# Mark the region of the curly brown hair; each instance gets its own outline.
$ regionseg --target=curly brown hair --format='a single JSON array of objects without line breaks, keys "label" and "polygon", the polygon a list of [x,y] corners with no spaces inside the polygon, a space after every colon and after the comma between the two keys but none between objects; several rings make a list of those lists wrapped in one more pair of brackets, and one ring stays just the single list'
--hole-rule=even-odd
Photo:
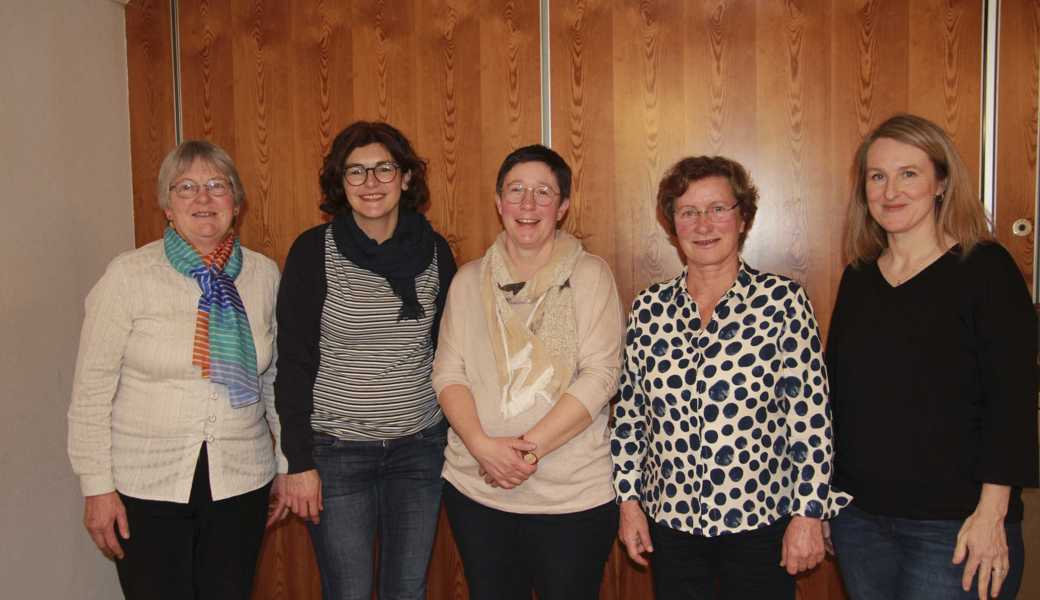
[{"label": "curly brown hair", "polygon": [[350,210],[343,182],[346,159],[354,149],[374,143],[382,144],[398,165],[401,178],[410,173],[407,189],[401,192],[400,207],[416,210],[429,201],[429,191],[426,179],[426,162],[417,155],[408,139],[396,128],[384,122],[357,121],[349,125],[337,135],[328,154],[324,160],[319,179],[323,197],[320,209],[332,215],[344,210]]}]

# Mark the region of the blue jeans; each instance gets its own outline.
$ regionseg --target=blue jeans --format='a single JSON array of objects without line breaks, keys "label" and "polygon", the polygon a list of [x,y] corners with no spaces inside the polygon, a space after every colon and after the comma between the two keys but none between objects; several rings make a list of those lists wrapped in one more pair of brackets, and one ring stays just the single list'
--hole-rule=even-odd
[{"label": "blue jeans", "polygon": [[373,550],[376,531],[380,532],[379,581],[379,598],[383,600],[420,600],[426,598],[426,574],[436,530],[442,487],[440,478],[448,422],[443,421],[411,436],[384,441],[347,441],[315,432],[313,456],[321,478],[324,508],[318,525],[308,525],[320,572],[324,600],[370,600],[372,596]]},{"label": "blue jeans", "polygon": [[[849,505],[831,523],[832,538],[846,589],[852,600],[942,600],[978,598],[976,577],[971,592],[964,592],[960,586],[965,564],[952,564],[957,535],[964,521],[957,520],[921,520],[876,516]],[[998,598],[1014,599],[1021,584],[1024,565],[1024,550],[1021,523],[1005,525],[1009,550],[1010,568]]]}]

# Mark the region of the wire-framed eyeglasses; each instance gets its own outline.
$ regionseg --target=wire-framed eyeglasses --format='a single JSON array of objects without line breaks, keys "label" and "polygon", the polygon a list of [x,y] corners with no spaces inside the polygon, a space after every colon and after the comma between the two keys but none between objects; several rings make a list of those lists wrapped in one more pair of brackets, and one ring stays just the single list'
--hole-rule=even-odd
[{"label": "wire-framed eyeglasses", "polygon": [[169,187],[169,190],[174,192],[177,197],[186,200],[191,200],[197,197],[203,187],[210,197],[221,197],[225,196],[231,192],[232,186],[228,180],[221,178],[213,178],[201,184],[189,179],[184,179],[176,182]]},{"label": "wire-framed eyeglasses", "polygon": [[702,210],[689,206],[682,207],[674,211],[674,215],[676,222],[692,222],[700,218],[705,218],[712,223],[722,223],[730,221],[735,215],[734,209],[739,206],[739,201],[731,206],[714,205]]},{"label": "wire-framed eyeglasses", "polygon": [[503,200],[510,204],[521,204],[530,190],[535,204],[539,206],[551,206],[559,195],[559,193],[551,187],[544,184],[533,186],[527,186],[519,182],[512,182],[503,186],[500,195]]}]

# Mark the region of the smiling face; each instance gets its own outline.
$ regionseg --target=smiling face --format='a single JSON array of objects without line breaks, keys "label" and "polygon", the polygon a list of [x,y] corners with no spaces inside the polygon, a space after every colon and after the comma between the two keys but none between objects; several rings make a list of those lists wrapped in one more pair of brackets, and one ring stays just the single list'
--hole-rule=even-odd
[{"label": "smiling face", "polygon": [[878,138],[867,151],[864,189],[870,214],[889,236],[920,233],[934,236],[936,225],[937,196],[943,192],[945,182],[938,179],[932,162],[924,151],[914,146],[888,138]]},{"label": "smiling face", "polygon": [[[368,236],[378,242],[383,242],[391,236],[396,227],[402,191],[406,190],[411,174],[398,172],[392,181],[385,183],[379,181],[374,171],[367,171],[364,183],[356,186],[343,181],[345,193],[357,224]],[[345,166],[359,165],[370,170],[381,163],[395,162],[393,157],[383,144],[374,143],[355,148],[345,159]]]},{"label": "smiling face", "polygon": [[[691,182],[684,193],[675,200],[674,206],[676,233],[678,243],[686,258],[688,266],[692,268],[719,267],[736,267],[739,263],[740,236],[745,227],[739,207],[719,212],[721,221],[715,222],[706,214],[715,209],[728,209],[738,204],[729,182],[722,176],[713,176]],[[693,208],[701,214],[692,218],[683,218],[684,210],[688,213]]]},{"label": "smiling face", "polygon": [[[513,185],[522,185],[531,189],[526,190],[520,203],[513,204],[504,200],[501,194],[496,195],[496,205],[504,226],[508,243],[517,249],[529,253],[535,253],[543,249],[554,239],[557,223],[564,217],[569,206],[569,199],[561,201],[559,194],[560,187],[556,177],[547,164],[536,161],[519,163],[509,171],[503,179],[503,189],[507,189]],[[545,185],[556,192],[556,197],[549,206],[540,206],[536,203],[532,189]]]},{"label": "smiling face", "polygon": [[168,191],[168,208],[164,209],[165,215],[178,233],[204,255],[214,250],[230,231],[234,217],[238,212],[232,191],[221,197],[212,197],[205,186],[206,182],[216,179],[228,182],[228,178],[207,162],[197,160],[192,163],[191,167],[173,180],[174,185],[189,179],[199,185],[198,194],[192,199],[181,198],[172,190]]}]

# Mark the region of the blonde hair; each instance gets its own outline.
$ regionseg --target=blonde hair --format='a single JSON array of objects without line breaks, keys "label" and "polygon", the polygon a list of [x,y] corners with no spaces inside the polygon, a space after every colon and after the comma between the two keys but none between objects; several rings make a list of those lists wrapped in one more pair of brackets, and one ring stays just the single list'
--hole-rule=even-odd
[{"label": "blonde hair", "polygon": [[888,243],[886,232],[872,217],[868,209],[865,189],[868,151],[872,144],[879,139],[884,138],[910,145],[923,151],[931,161],[937,180],[945,182],[943,192],[937,199],[936,230],[940,246],[944,245],[945,236],[953,237],[961,246],[962,256],[967,256],[978,242],[992,240],[987,218],[981,202],[974,191],[970,176],[951,139],[941,127],[922,117],[910,114],[898,114],[886,120],[865,137],[854,156],[851,175],[852,185],[844,235],[844,254],[847,261],[858,266],[877,259]]}]

